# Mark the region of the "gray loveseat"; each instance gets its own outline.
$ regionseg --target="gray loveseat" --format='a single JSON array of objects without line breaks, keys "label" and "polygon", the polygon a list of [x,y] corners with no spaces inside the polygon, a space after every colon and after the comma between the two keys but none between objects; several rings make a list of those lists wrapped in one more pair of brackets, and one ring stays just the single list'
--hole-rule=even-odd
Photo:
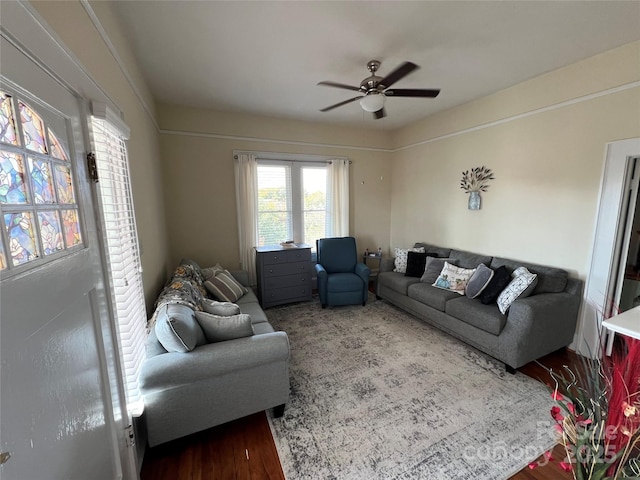
[{"label": "gray loveseat", "polygon": [[[235,302],[242,312],[251,316],[253,335],[214,343],[201,342],[192,350],[185,353],[167,351],[159,341],[154,326],[168,318],[191,321],[203,297],[207,297],[197,264],[184,260],[161,294],[154,313],[147,343],[147,357],[143,363],[140,378],[140,384],[145,406],[144,414],[148,433],[148,444],[153,446],[267,409],[274,408],[274,416],[281,416],[289,396],[289,365],[290,349],[286,332],[274,332],[251,289]],[[234,270],[233,277],[244,286],[249,285],[247,272]]]},{"label": "gray loveseat", "polygon": [[525,298],[517,298],[503,316],[496,303],[486,305],[475,299],[422,282],[419,278],[392,271],[393,261],[383,263],[377,282],[377,296],[397,306],[470,345],[505,363],[507,370],[511,372],[527,363],[570,344],[573,340],[581,298],[583,281],[569,277],[567,272],[560,269],[440,247],[418,242],[415,247],[423,246],[427,253],[433,256],[450,258],[458,267],[475,268],[482,263],[494,270],[504,265],[510,273],[521,265],[538,276],[534,292]]}]

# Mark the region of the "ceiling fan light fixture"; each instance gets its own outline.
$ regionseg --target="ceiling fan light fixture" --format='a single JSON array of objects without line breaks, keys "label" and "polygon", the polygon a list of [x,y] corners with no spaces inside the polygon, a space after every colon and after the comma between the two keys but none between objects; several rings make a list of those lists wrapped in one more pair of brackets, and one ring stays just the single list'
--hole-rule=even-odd
[{"label": "ceiling fan light fixture", "polygon": [[385,101],[385,95],[381,93],[370,93],[365,96],[360,100],[360,104],[363,109],[368,112],[376,112],[380,110],[384,107]]}]

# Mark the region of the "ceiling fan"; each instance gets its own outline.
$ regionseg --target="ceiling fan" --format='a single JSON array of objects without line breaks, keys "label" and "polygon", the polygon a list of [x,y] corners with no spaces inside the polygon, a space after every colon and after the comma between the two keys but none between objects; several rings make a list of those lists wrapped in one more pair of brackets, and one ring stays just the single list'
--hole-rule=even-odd
[{"label": "ceiling fan", "polygon": [[411,62],[404,62],[385,77],[376,76],[376,73],[381,63],[377,60],[372,60],[367,63],[367,67],[371,74],[361,82],[359,87],[328,81],[319,82],[318,85],[334,87],[361,92],[361,95],[357,96],[322,109],[320,111],[325,112],[360,99],[360,104],[363,110],[373,113],[375,119],[383,118],[386,114],[384,108],[386,97],[422,97],[435,98],[439,93],[440,89],[389,89],[392,85],[419,67]]}]

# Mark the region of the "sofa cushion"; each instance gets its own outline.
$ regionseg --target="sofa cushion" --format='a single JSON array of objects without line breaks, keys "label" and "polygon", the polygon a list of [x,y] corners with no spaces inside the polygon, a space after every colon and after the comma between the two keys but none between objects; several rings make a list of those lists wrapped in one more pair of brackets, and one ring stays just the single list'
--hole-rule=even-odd
[{"label": "sofa cushion", "polygon": [[485,305],[472,299],[466,297],[460,298],[459,297],[446,303],[445,313],[457,319],[494,335],[499,335],[506,324],[507,317],[501,313],[495,304],[489,305]]},{"label": "sofa cushion", "polygon": [[498,257],[494,257],[491,263],[491,268],[495,269],[501,266],[505,266],[508,270],[511,273],[520,266],[526,267],[530,272],[538,275],[537,284],[532,294],[547,293],[558,293],[564,291],[566,287],[568,279],[568,272],[562,269],[523,262]]},{"label": "sofa cushion", "polygon": [[451,259],[456,260],[456,265],[465,268],[475,268],[481,263],[487,265],[485,266],[490,266],[493,257],[469,252],[452,249],[449,256]]},{"label": "sofa cushion", "polygon": [[169,352],[178,352],[185,353],[191,351],[198,346],[206,344],[206,338],[200,326],[196,320],[194,310],[185,305],[175,304],[169,304],[161,307],[156,313],[155,325],[154,330],[159,342]]},{"label": "sofa cushion", "polygon": [[269,333],[273,333],[275,331],[271,324],[265,321],[266,322],[253,323],[253,327],[254,335],[260,335]]},{"label": "sofa cushion", "polygon": [[415,244],[414,243],[414,247],[423,247],[426,253],[430,253],[437,257],[441,258],[445,258],[449,257],[451,250],[450,248],[444,248],[424,243],[419,242]]},{"label": "sofa cushion", "polygon": [[403,274],[400,273],[387,271],[388,272],[381,272],[378,277],[378,284],[388,288],[403,295],[407,295],[407,289],[409,285],[419,282],[419,279],[415,277],[407,277]]},{"label": "sofa cushion", "polygon": [[221,302],[209,299],[202,299],[202,310],[207,313],[223,316],[228,316],[240,314],[241,312],[239,305],[229,302]]},{"label": "sofa cushion", "polygon": [[208,342],[212,343],[231,340],[238,338],[248,337],[253,335],[253,328],[250,315],[245,314],[241,314],[229,316],[222,316],[211,314],[204,312],[196,312],[195,316],[203,331]]},{"label": "sofa cushion", "polygon": [[448,290],[444,290],[422,282],[418,282],[409,286],[407,290],[407,295],[411,298],[440,311],[444,311],[447,301],[460,297],[458,293]]},{"label": "sofa cushion", "polygon": [[420,247],[415,247],[409,249],[395,248],[394,253],[394,272],[402,273],[406,273],[408,254],[409,251],[424,253],[424,248]]},{"label": "sofa cushion", "polygon": [[494,271],[492,269],[481,263],[479,265],[467,284],[465,291],[466,296],[470,298],[477,298],[488,285],[494,275]]},{"label": "sofa cushion", "polygon": [[453,265],[456,265],[456,262],[448,258],[442,258],[428,257],[426,261],[425,269],[424,273],[420,279],[421,282],[431,285],[436,281],[442,271],[444,267],[445,262],[448,262]]},{"label": "sofa cushion", "polygon": [[433,285],[435,287],[453,291],[460,295],[464,295],[467,284],[472,275],[475,273],[476,269],[467,269],[453,265],[447,262],[445,262],[443,269]]},{"label": "sofa cushion", "polygon": [[249,290],[242,285],[226,270],[224,270],[204,283],[207,290],[216,298],[221,301],[231,302],[235,302],[245,294]]},{"label": "sofa cushion", "polygon": [[[268,321],[267,317],[265,313],[260,306],[253,292],[249,292],[238,301],[238,306],[239,304],[242,313],[247,314],[251,316],[252,322],[255,326],[255,324]],[[245,301],[245,297],[249,297],[254,296],[254,301]]]},{"label": "sofa cushion", "polygon": [[501,313],[506,314],[506,312],[514,301],[518,298],[524,298],[530,295],[536,285],[537,279],[537,275],[530,272],[524,267],[520,267],[512,273],[513,278],[507,286],[499,295],[497,299],[497,303]]},{"label": "sofa cushion", "polygon": [[510,282],[511,280],[511,274],[504,265],[494,270],[494,275],[490,282],[480,295],[477,298],[485,305],[494,303],[499,295]]},{"label": "sofa cushion", "polygon": [[407,254],[407,264],[406,269],[405,276],[417,277],[421,277],[424,273],[426,264],[426,260],[428,256],[435,256],[435,254],[431,254],[424,252],[419,252],[409,251]]}]

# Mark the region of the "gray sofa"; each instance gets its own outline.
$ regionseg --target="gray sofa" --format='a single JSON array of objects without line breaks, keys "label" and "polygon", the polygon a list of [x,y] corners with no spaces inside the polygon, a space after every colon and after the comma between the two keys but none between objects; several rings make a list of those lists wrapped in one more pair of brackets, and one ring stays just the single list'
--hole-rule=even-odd
[{"label": "gray sofa", "polygon": [[[145,407],[144,414],[148,435],[148,444],[153,446],[267,409],[274,408],[274,416],[281,416],[289,396],[289,342],[285,332],[274,332],[253,291],[250,290],[236,301],[242,313],[251,315],[253,335],[215,343],[204,343],[185,353],[167,351],[160,343],[152,324],[147,341],[147,357],[143,363],[139,379]],[[197,275],[187,278],[174,275],[161,295],[166,301],[158,302],[152,320],[155,325],[163,317],[177,317],[193,316],[201,297],[207,295]],[[249,285],[247,272],[234,270],[233,275],[244,287]],[[181,291],[177,295],[170,289],[178,287]]]},{"label": "gray sofa", "polygon": [[583,281],[569,277],[567,272],[560,269],[440,247],[418,242],[415,247],[424,247],[426,252],[434,256],[451,258],[459,267],[476,268],[481,262],[494,270],[504,265],[509,272],[521,266],[538,275],[537,284],[529,297],[516,299],[503,316],[496,303],[486,305],[475,299],[421,282],[419,278],[406,276],[402,273],[393,272],[393,261],[384,262],[377,280],[376,295],[470,345],[505,363],[507,370],[511,372],[527,363],[568,345],[573,341],[582,292]]}]

